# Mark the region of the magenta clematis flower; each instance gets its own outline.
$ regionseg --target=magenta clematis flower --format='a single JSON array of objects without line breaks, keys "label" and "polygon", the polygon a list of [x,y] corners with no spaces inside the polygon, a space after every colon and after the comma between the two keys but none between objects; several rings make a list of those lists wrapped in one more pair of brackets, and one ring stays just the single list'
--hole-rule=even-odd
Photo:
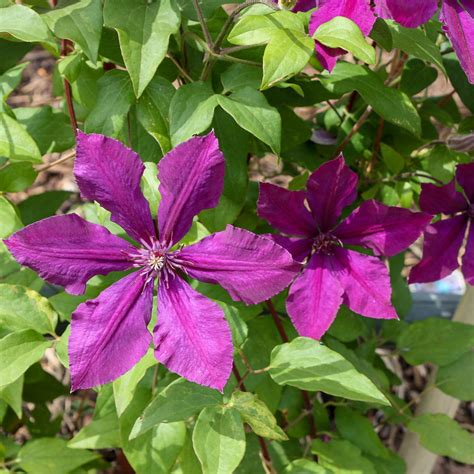
[{"label": "magenta clematis flower", "polygon": [[260,302],[283,290],[295,275],[295,263],[287,251],[265,238],[231,226],[185,248],[174,247],[190,229],[194,216],[204,209],[216,206],[223,190],[224,160],[214,133],[201,137],[195,137],[173,149],[158,163],[161,199],[158,212],[158,225],[153,221],[148,204],[139,186],[144,167],[138,155],[117,141],[98,134],[87,135],[79,132],[74,172],[83,198],[96,201],[111,212],[111,219],[122,227],[140,245],[136,246],[112,234],[105,228],[88,222],[74,214],[52,217],[32,224],[12,235],[5,243],[18,262],[31,268],[49,282],[64,286],[69,293],[77,294],[84,293],[86,283],[92,276],[131,269],[137,269],[110,286],[95,299],[81,304],[72,315],[72,326],[69,348],[72,390],[87,388],[112,381],[133,367],[146,353],[153,338],[146,327],[150,321],[153,303],[154,281],[158,280],[157,299],[158,317],[153,336],[156,358],[170,370],[194,382],[222,390],[231,372],[233,349],[230,329],[219,306],[194,290],[184,279],[184,275],[207,282],[220,284],[235,299],[250,304]]},{"label": "magenta clematis flower", "polygon": [[419,237],[431,219],[431,215],[412,212],[406,209],[385,206],[372,200],[366,201],[343,221],[338,223],[342,210],[356,199],[358,176],[345,165],[344,159],[342,155],[317,169],[309,178],[306,191],[289,191],[267,183],[261,184],[258,206],[258,214],[281,232],[295,237],[271,235],[272,239],[288,249],[297,261],[304,262],[302,271],[291,286],[286,307],[293,323],[300,335],[320,339],[334,321],[341,303],[346,304],[352,311],[371,318],[393,319],[398,317],[391,303],[391,289],[388,271],[385,265],[379,258],[346,248],[346,245],[368,247],[378,256],[393,256],[406,248]]},{"label": "magenta clematis flower", "polygon": [[409,283],[419,283],[435,281],[447,276],[459,267],[458,258],[464,239],[467,233],[465,252],[462,258],[462,270],[466,280],[470,285],[474,285],[474,163],[457,165],[456,180],[464,193],[457,192],[455,180],[444,186],[439,187],[432,184],[423,184],[420,199],[420,206],[423,210],[432,214],[443,214],[453,216],[428,226],[424,234],[424,241],[423,258],[410,272]]}]

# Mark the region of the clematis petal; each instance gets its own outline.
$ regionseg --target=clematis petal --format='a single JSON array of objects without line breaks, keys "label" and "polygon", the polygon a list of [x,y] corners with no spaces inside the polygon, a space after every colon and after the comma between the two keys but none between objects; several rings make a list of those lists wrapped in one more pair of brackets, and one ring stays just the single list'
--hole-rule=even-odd
[{"label": "clematis petal", "polygon": [[391,303],[391,292],[390,279],[387,267],[382,261],[374,257],[338,247],[335,250],[335,257],[339,262],[339,264],[345,268],[345,272],[341,282],[344,289],[344,303],[353,311],[366,317],[385,319],[398,319],[397,313]]},{"label": "clematis petal", "polygon": [[302,191],[291,191],[275,185],[267,183],[261,183],[260,187],[257,211],[259,216],[264,219],[272,226],[285,234],[308,237],[317,234],[317,227],[311,214],[305,206],[306,192]]},{"label": "clematis petal", "polygon": [[302,262],[311,254],[311,250],[313,245],[313,239],[309,239],[294,237],[288,237],[277,234],[263,234],[263,236],[271,240],[285,249],[292,255],[293,259],[297,262]]},{"label": "clematis petal", "polygon": [[192,225],[193,217],[203,210],[216,206],[223,191],[225,167],[225,160],[213,131],[206,136],[202,137],[194,137],[176,147],[158,163],[161,199],[158,214],[160,240],[165,246],[172,245],[182,239]]},{"label": "clematis petal", "polygon": [[456,189],[456,185],[454,179],[451,182],[443,186],[437,186],[433,184],[427,183],[422,184],[422,189],[420,197],[420,208],[424,211],[433,214],[443,213],[444,214],[452,214],[466,209],[468,205],[465,198]]},{"label": "clematis petal", "polygon": [[69,293],[80,294],[84,292],[87,280],[96,275],[104,275],[114,271],[123,271],[133,266],[126,255],[135,249],[131,244],[112,234],[102,226],[90,223],[75,214],[71,214],[63,216],[55,216],[38,221],[13,234],[10,238],[4,241],[9,250],[18,262],[34,270],[44,279],[51,283],[63,286]]},{"label": "clematis petal", "polygon": [[458,165],[456,171],[456,178],[458,182],[463,189],[470,203],[474,204],[474,161],[473,163],[465,164]]},{"label": "clematis petal", "polygon": [[444,29],[447,35],[450,40],[470,83],[474,85],[474,51],[472,47],[474,43],[474,17],[472,16],[473,6],[469,7],[469,11],[456,0],[444,0],[442,6],[442,13],[440,20],[445,24]]},{"label": "clematis petal", "polygon": [[[329,21],[338,16],[345,17],[355,22],[366,37],[371,31],[376,19],[373,13],[368,0],[325,0],[318,9],[312,13],[309,26],[309,33],[312,36],[320,25]],[[345,50],[330,48],[318,43],[316,43],[316,55],[322,66],[329,71],[332,71],[337,61],[338,56],[345,54]]]},{"label": "clematis petal", "polygon": [[95,299],[81,304],[72,315],[71,334],[69,341],[69,355],[71,375],[72,390],[83,389],[110,382],[123,374],[134,366],[146,353],[153,338],[147,328],[151,315],[153,299],[153,282],[145,283],[145,277],[135,272],[118,281],[105,290]]},{"label": "clematis petal", "polygon": [[438,6],[438,0],[378,0],[376,8],[376,13],[383,18],[391,18],[401,25],[408,28],[415,28],[427,22],[436,13]]},{"label": "clematis petal", "polygon": [[358,178],[356,174],[349,167],[345,165],[344,159],[341,154],[338,158],[329,161],[318,168],[310,177],[307,184],[307,198],[314,217],[322,232],[326,232],[332,229],[337,222],[344,208],[349,205],[356,199]]},{"label": "clematis petal", "polygon": [[377,255],[392,256],[402,251],[418,239],[433,217],[423,212],[414,212],[402,208],[386,206],[373,200],[369,200],[364,202],[336,228],[334,234],[342,241],[348,244],[365,246],[371,248]]},{"label": "clematis petal", "polygon": [[226,230],[210,235],[199,242],[183,249],[178,255],[179,262],[184,266],[186,272],[192,277],[205,282],[219,284],[226,289],[234,300],[241,300],[248,304],[255,304],[270,298],[285,289],[299,270],[299,266],[292,258],[289,252],[265,237],[256,235],[251,232],[231,226],[227,226]]},{"label": "clematis petal", "polygon": [[436,281],[445,277],[452,273],[459,266],[458,259],[458,255],[463,241],[467,226],[468,219],[466,215],[460,215],[434,223],[428,226],[424,234],[423,258],[417,265],[412,268],[409,278],[409,283],[423,283]]},{"label": "clematis petal", "polygon": [[290,288],[286,306],[289,315],[298,333],[302,336],[320,339],[330,327],[336,317],[339,308],[343,300],[343,289],[340,283],[341,274],[344,270],[335,258],[317,252],[311,258],[301,274],[297,278]]},{"label": "clematis petal", "polygon": [[215,303],[197,292],[178,276],[170,275],[166,282],[160,281],[158,288],[158,319],[154,331],[155,357],[170,370],[193,382],[214,388],[222,391],[231,373],[233,357],[233,347],[230,329],[225,319],[222,309]]},{"label": "clematis petal", "polygon": [[294,12],[299,12],[297,11],[305,12],[310,10],[316,7],[318,2],[318,0],[298,0],[294,8],[293,9]]},{"label": "clematis petal", "polygon": [[474,286],[474,227],[473,220],[471,220],[470,228],[467,240],[466,246],[465,253],[462,259],[462,270],[467,283]]},{"label": "clematis petal", "polygon": [[83,199],[95,200],[103,207],[111,212],[111,220],[118,224],[132,237],[138,241],[142,239],[149,242],[151,236],[156,236],[149,206],[140,188],[140,181],[144,170],[144,166],[138,155],[118,141],[98,134],[85,134],[79,131],[77,137],[77,145],[74,172]]}]

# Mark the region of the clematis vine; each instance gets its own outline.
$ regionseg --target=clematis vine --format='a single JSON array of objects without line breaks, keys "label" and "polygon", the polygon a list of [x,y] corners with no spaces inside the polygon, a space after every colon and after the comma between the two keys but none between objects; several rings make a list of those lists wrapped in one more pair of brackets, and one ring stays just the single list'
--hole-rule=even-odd
[{"label": "clematis vine", "polygon": [[[293,323],[300,335],[317,339],[321,338],[333,322],[342,302],[355,312],[370,318],[394,319],[398,317],[391,303],[391,291],[389,274],[385,264],[377,257],[394,255],[405,249],[419,237],[431,219],[431,215],[394,207],[389,207],[372,200],[364,202],[344,220],[338,224],[343,209],[353,203],[357,196],[358,177],[344,162],[341,156],[324,164],[309,177],[306,191],[290,191],[268,183],[261,183],[258,205],[258,214],[286,236],[270,234],[272,239],[289,250],[297,261],[302,262],[302,270],[290,288],[286,307]],[[361,253],[346,246],[362,246],[373,251],[376,256]]]},{"label": "clematis vine", "polygon": [[[452,216],[434,223],[428,226],[424,234],[424,241],[423,258],[410,272],[409,283],[419,283],[435,281],[447,276],[459,267],[458,257],[465,238],[466,238],[465,252],[462,258],[462,270],[466,280],[470,285],[474,285],[474,163],[457,166],[456,179],[444,186],[439,187],[432,184],[423,184],[420,199],[420,206],[423,210],[432,214],[443,214]],[[456,191],[456,180],[462,191]]]},{"label": "clematis vine", "polygon": [[137,154],[117,141],[98,134],[89,135],[79,132],[74,173],[83,198],[96,201],[111,213],[111,219],[122,227],[139,245],[133,245],[98,225],[90,223],[75,214],[56,216],[36,222],[12,235],[5,243],[18,262],[31,268],[47,281],[64,286],[69,293],[82,294],[88,280],[95,275],[104,275],[113,271],[135,270],[106,289],[96,298],[79,305],[72,317],[69,350],[72,390],[87,388],[112,381],[133,367],[146,353],[153,339],[147,327],[151,318],[155,281],[158,281],[157,294],[158,315],[153,337],[156,358],[170,370],[194,382],[222,390],[231,372],[233,355],[231,332],[220,307],[193,289],[185,279],[186,275],[208,283],[217,283],[227,290],[233,299],[250,304],[260,302],[283,290],[294,276],[295,266],[290,253],[268,239],[231,226],[185,248],[175,246],[189,230],[196,215],[202,210],[216,206],[223,190],[224,159],[214,134],[193,138],[173,149],[158,163],[161,199],[156,225],[140,187],[144,166]]}]

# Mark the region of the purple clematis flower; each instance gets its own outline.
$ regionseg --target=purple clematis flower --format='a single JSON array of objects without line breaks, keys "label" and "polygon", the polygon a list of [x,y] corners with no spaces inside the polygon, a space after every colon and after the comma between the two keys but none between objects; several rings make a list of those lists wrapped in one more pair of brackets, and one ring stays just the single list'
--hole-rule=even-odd
[{"label": "purple clematis flower", "polygon": [[226,230],[213,234],[186,248],[174,247],[190,229],[194,216],[204,209],[216,206],[223,190],[224,160],[214,133],[201,137],[195,137],[173,149],[158,163],[161,199],[158,212],[158,225],[153,221],[148,204],[139,186],[144,167],[138,155],[117,141],[98,134],[87,135],[79,132],[74,172],[83,198],[96,201],[111,212],[111,219],[122,227],[140,245],[136,246],[112,234],[105,228],[88,222],[74,214],[52,217],[32,224],[12,235],[5,243],[18,262],[31,268],[49,282],[64,286],[69,293],[77,294],[84,293],[86,283],[92,276],[131,269],[137,269],[109,287],[96,298],[79,305],[72,317],[72,328],[69,346],[72,391],[109,382],[131,369],[146,353],[153,338],[147,328],[152,313],[154,282],[158,280],[158,317],[153,336],[156,358],[170,370],[194,382],[222,390],[231,372],[233,349],[230,329],[219,306],[194,290],[183,278],[184,274],[205,282],[219,284],[229,292],[233,299],[251,304],[263,301],[283,290],[295,275],[295,263],[287,251],[269,240],[248,231],[228,226]]},{"label": "purple clematis flower", "polygon": [[466,280],[470,285],[474,285],[474,163],[457,165],[456,180],[465,193],[461,194],[456,189],[455,179],[446,185],[439,187],[432,184],[423,184],[420,199],[420,206],[423,210],[432,214],[443,214],[453,216],[428,226],[424,235],[423,259],[410,272],[409,283],[421,283],[435,281],[447,276],[459,267],[458,256],[466,234],[467,238],[465,252],[462,258],[462,270]]},{"label": "purple clematis flower", "polygon": [[289,250],[297,261],[304,262],[303,269],[290,288],[286,306],[293,323],[300,335],[320,339],[334,321],[341,303],[346,304],[352,311],[371,318],[393,319],[398,317],[391,303],[391,291],[389,274],[385,265],[379,258],[349,249],[346,245],[354,245],[369,248],[378,256],[392,256],[402,251],[418,238],[431,219],[431,215],[412,212],[406,209],[385,206],[372,200],[366,201],[343,221],[338,223],[342,210],[356,199],[358,177],[344,162],[341,156],[322,165],[309,178],[306,191],[289,191],[267,183],[261,184],[258,206],[258,214],[283,233],[297,237],[270,235],[272,239]]},{"label": "purple clematis flower", "polygon": [[287,5],[294,5],[294,8],[288,7],[294,12],[299,12],[297,11],[305,12],[317,7],[324,0],[296,0],[296,2],[293,0],[273,0],[274,3],[278,3],[283,9],[287,9]]}]

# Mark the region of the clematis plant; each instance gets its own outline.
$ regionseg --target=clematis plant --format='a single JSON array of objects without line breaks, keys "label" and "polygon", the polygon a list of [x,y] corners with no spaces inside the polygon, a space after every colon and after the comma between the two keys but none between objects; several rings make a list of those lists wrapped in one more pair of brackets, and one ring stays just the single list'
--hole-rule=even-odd
[{"label": "clematis plant", "polygon": [[[357,196],[358,176],[344,163],[344,157],[340,156],[324,164],[309,177],[306,191],[290,191],[268,183],[261,184],[258,205],[258,214],[286,236],[270,235],[272,239],[292,252],[294,258],[302,263],[302,270],[290,288],[286,306],[289,316],[300,335],[320,339],[333,322],[342,302],[355,312],[370,318],[394,319],[398,317],[391,301],[390,278],[386,267],[379,257],[395,255],[405,249],[419,237],[431,219],[431,215],[395,207],[389,207],[372,200],[364,202],[344,220],[338,223],[343,209],[353,203]],[[360,246],[372,250],[376,257],[347,247]]]},{"label": "clematis plant", "polygon": [[[444,186],[439,187],[432,184],[423,184],[420,199],[420,207],[428,213],[449,215],[452,217],[430,224],[424,234],[424,240],[423,259],[411,270],[409,283],[419,283],[435,281],[447,276],[459,267],[458,256],[466,236],[465,252],[462,258],[462,270],[466,280],[470,284],[474,286],[474,163],[457,165],[456,179]],[[456,180],[462,191],[456,191]]]},{"label": "clematis plant", "polygon": [[194,137],[173,149],[158,163],[161,199],[158,211],[158,224],[153,221],[149,206],[139,186],[144,166],[137,154],[117,141],[98,134],[87,135],[79,132],[74,173],[83,198],[96,201],[111,213],[111,219],[122,227],[139,245],[135,246],[98,225],[90,223],[75,214],[51,217],[30,225],[11,236],[5,243],[18,262],[36,271],[47,281],[64,286],[69,293],[82,294],[88,280],[95,275],[103,275],[113,271],[135,270],[109,287],[96,298],[80,305],[73,314],[69,350],[72,390],[87,388],[113,380],[132,368],[148,351],[152,337],[148,330],[153,304],[154,282],[158,281],[157,295],[158,317],[153,336],[156,358],[170,370],[194,382],[222,390],[231,372],[233,356],[231,332],[220,307],[193,289],[186,281],[186,275],[208,283],[219,283],[235,299],[250,304],[261,302],[283,290],[294,276],[295,265],[289,253],[273,242],[248,231],[229,226],[224,231],[213,234],[186,248],[174,247],[190,229],[194,216],[204,209],[216,206],[223,190],[224,160],[214,133],[201,137]]}]

